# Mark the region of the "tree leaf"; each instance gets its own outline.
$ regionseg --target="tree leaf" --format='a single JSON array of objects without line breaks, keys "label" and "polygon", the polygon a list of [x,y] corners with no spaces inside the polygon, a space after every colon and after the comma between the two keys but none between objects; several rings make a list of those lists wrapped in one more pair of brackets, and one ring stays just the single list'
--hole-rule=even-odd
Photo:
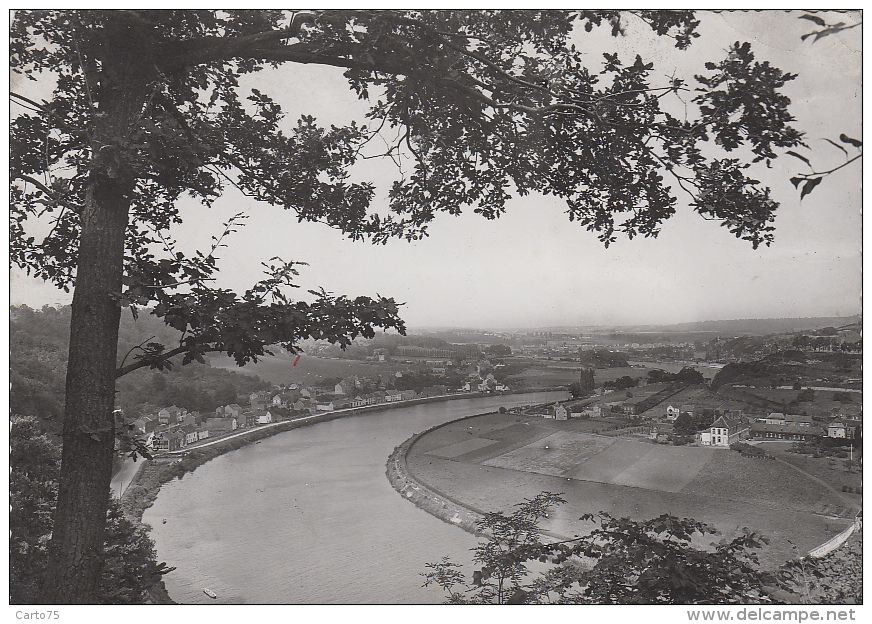
[{"label": "tree leaf", "polygon": [[819,177],[808,180],[803,187],[801,192],[800,199],[804,198],[807,195],[822,181],[823,177]]},{"label": "tree leaf", "polygon": [[809,159],[793,151],[787,151],[786,154],[793,156],[803,161],[810,166],[811,166]]},{"label": "tree leaf", "polygon": [[808,14],[801,15],[798,19],[804,19],[809,20],[815,23],[820,26],[826,26],[826,22],[820,17]]},{"label": "tree leaf", "polygon": [[793,178],[790,178],[790,181],[796,189],[799,185],[805,178],[795,177],[791,177]]},{"label": "tree leaf", "polygon": [[849,137],[845,134],[841,134],[839,138],[842,142],[850,144],[853,146],[858,148],[862,146],[862,141]]}]

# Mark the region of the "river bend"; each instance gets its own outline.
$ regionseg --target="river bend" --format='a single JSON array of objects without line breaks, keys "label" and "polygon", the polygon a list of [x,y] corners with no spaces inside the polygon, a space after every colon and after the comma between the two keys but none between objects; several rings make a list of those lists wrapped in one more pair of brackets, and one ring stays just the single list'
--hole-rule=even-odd
[{"label": "river bend", "polygon": [[461,417],[505,407],[566,398],[566,392],[500,396],[426,404],[347,417],[288,431],[216,458],[182,478],[164,484],[153,506],[146,511],[142,520],[150,525],[160,560],[177,569],[164,578],[171,598],[181,603],[215,603],[202,590],[211,588],[220,603],[303,604],[344,603],[418,604],[442,602],[441,590],[421,587],[425,563],[448,555],[458,563],[467,563],[477,539],[458,528],[438,520],[399,497],[385,478],[385,462],[393,448],[417,432]]}]

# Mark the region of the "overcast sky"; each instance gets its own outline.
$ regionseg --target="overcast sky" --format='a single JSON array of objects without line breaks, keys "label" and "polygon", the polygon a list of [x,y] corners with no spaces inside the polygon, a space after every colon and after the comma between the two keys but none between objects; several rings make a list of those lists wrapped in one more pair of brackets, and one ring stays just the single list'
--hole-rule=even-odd
[{"label": "overcast sky", "polygon": [[[458,217],[444,215],[432,224],[429,238],[413,243],[394,241],[385,246],[351,242],[324,225],[298,224],[291,213],[252,201],[231,190],[209,210],[191,202],[186,206],[187,223],[174,233],[184,246],[206,248],[227,217],[244,209],[250,215],[246,226],[234,235],[221,257],[222,285],[244,289],[260,277],[260,263],[274,256],[306,262],[299,282],[305,287],[322,286],[333,293],[392,296],[406,303],[402,313],[409,327],[459,326],[495,328],[663,323],[718,319],[854,315],[861,311],[861,169],[858,162],[830,176],[803,202],[787,178],[807,170],[802,162],[787,156],[779,159],[771,170],[756,171],[780,203],[773,246],[756,250],[715,223],[702,220],[683,203],[657,239],[620,239],[607,250],[590,232],[567,220],[561,200],[536,196],[513,199],[503,217],[493,223],[471,213]],[[823,140],[843,133],[861,139],[860,28],[814,42],[799,37],[815,27],[798,13],[738,13],[704,14],[700,37],[687,52],[680,52],[629,23],[626,37],[616,40],[603,33],[579,36],[579,45],[590,54],[592,68],[599,67],[602,51],[620,50],[624,60],[638,50],[663,77],[688,75],[708,60],[721,60],[732,41],[750,41],[757,57],[800,76],[785,90],[793,101],[792,110],[821,168],[838,165],[845,157]],[[283,105],[291,125],[299,113],[314,114],[321,124],[345,122],[363,110],[334,68],[289,65],[257,75],[252,83]],[[11,270],[11,303],[37,306],[69,302],[69,295]],[[375,180],[383,191],[396,172],[393,164],[369,161],[356,175]],[[850,15],[828,21],[856,21]]]}]

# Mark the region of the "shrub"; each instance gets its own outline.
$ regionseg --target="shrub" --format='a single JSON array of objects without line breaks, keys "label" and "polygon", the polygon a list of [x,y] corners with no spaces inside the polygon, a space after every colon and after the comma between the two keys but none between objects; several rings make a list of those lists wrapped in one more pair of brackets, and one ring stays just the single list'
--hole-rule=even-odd
[{"label": "shrub", "polygon": [[[10,604],[41,603],[40,580],[48,561],[47,543],[53,524],[52,512],[55,505],[61,454],[49,441],[35,418],[12,415],[10,421],[10,521],[9,525]],[[161,576],[173,569],[157,562],[154,546],[143,525],[125,517],[118,502],[113,500],[109,504],[103,551],[103,564],[97,598],[100,604],[132,604],[144,602],[149,589],[160,581]],[[135,487],[130,494],[138,492]]]},{"label": "shrub", "polygon": [[[693,544],[695,538],[717,533],[715,529],[697,521],[665,515],[646,521],[615,518],[606,513],[586,514],[580,518],[596,525],[589,535],[554,543],[540,542],[539,523],[555,505],[565,502],[559,495],[545,492],[516,506],[512,513],[490,512],[478,522],[478,530],[492,537],[476,546],[471,579],[464,573],[461,566],[444,557],[439,562],[426,564],[425,584],[442,587],[448,603],[459,604],[585,603],[590,604],[714,604],[765,600],[767,576],[756,568],[754,552],[765,542],[759,535],[745,531],[730,542],[724,540],[714,551],[700,550]],[[549,568],[532,575],[526,565],[537,561]],[[578,556],[591,560],[584,568],[577,565]]]}]

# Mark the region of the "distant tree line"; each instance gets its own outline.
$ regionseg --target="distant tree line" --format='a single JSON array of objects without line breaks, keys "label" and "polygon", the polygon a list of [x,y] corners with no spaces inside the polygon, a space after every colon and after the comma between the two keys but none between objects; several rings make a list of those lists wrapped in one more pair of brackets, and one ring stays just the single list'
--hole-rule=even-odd
[{"label": "distant tree line", "polygon": [[616,379],[604,382],[603,387],[618,390],[623,390],[635,387],[639,384],[639,380],[640,379],[628,376],[622,376]]},{"label": "distant tree line", "polygon": [[580,370],[579,381],[570,385],[569,390],[573,398],[582,398],[590,395],[594,392],[595,386],[595,369],[591,368],[583,368]]},{"label": "distant tree line", "polygon": [[705,379],[701,373],[695,369],[690,367],[684,367],[677,373],[670,373],[661,369],[653,369],[648,372],[647,378],[649,383],[677,382],[690,385],[705,383]]}]

